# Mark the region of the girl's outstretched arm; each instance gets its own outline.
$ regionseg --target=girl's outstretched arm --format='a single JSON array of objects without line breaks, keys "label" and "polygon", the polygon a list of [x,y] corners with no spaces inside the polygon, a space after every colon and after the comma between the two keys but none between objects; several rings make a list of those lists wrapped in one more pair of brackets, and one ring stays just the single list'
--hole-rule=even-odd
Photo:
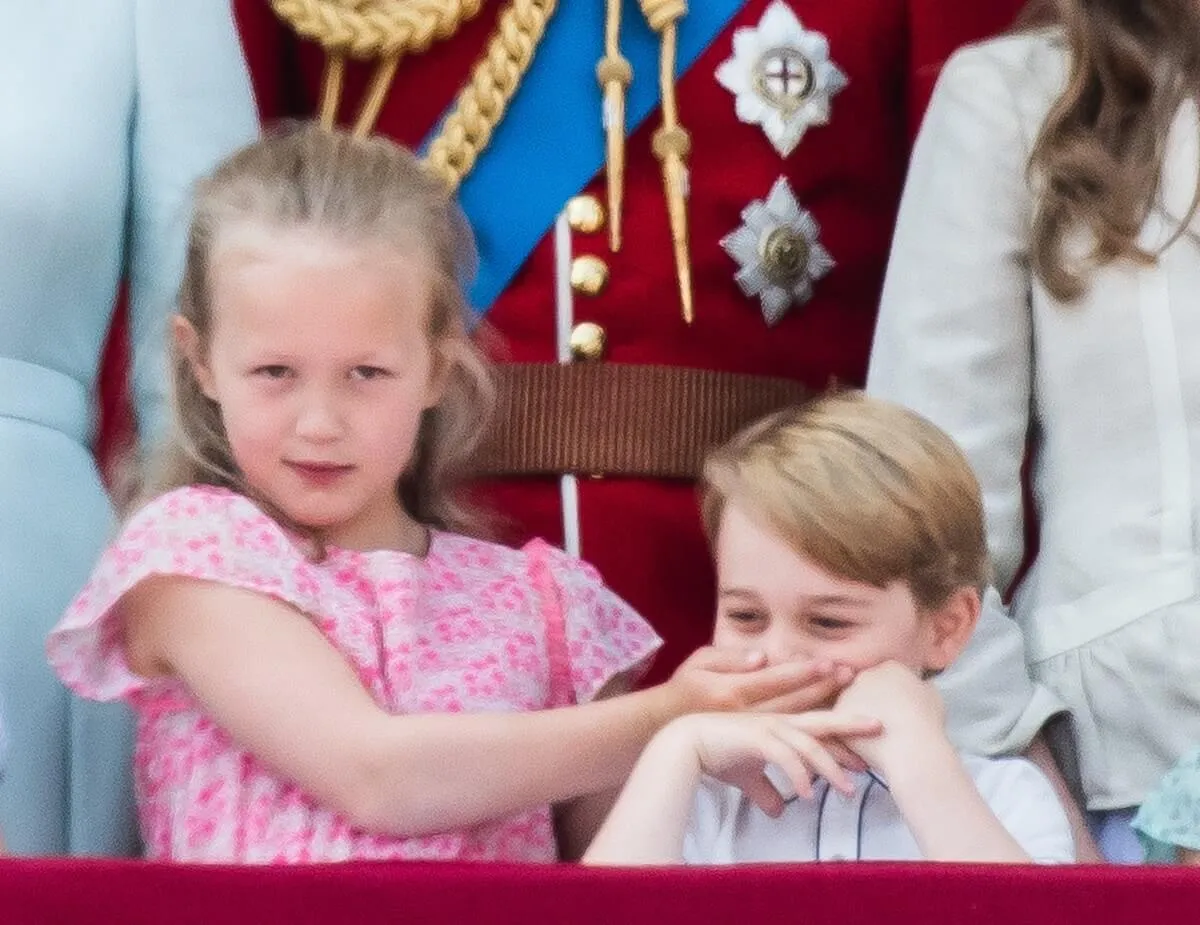
[{"label": "girl's outstretched arm", "polygon": [[160,577],[141,582],[122,599],[127,661],[138,675],[177,677],[233,739],[270,767],[365,830],[411,837],[469,826],[546,803],[557,803],[619,785],[654,732],[673,717],[694,710],[735,709],[828,697],[831,681],[823,667],[796,663],[763,669],[741,657],[701,651],[667,682],[652,689],[576,707],[527,713],[391,715],[375,703],[346,661],[301,611],[254,592],[186,578]]}]

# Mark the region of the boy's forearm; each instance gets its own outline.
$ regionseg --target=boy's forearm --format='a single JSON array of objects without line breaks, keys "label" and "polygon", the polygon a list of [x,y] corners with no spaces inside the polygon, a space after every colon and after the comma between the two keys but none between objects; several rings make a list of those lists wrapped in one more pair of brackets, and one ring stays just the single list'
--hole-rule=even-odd
[{"label": "boy's forearm", "polygon": [[934,748],[912,753],[916,759],[897,769],[889,770],[887,783],[898,806],[926,860],[994,863],[1029,863],[1031,859],[1007,830],[985,802],[952,746],[947,741]]},{"label": "boy's forearm", "polygon": [[582,863],[596,865],[631,865],[677,864],[683,861],[683,841],[702,773],[694,743],[678,723],[666,728],[652,740],[638,761],[617,801],[584,857]]}]

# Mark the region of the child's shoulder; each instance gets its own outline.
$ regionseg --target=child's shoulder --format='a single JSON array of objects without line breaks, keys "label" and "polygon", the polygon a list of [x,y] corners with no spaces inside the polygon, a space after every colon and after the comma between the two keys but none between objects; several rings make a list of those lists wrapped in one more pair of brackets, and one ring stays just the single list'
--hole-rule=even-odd
[{"label": "child's shoulder", "polygon": [[266,511],[250,498],[226,488],[204,485],[191,485],[171,490],[154,498],[135,511],[125,522],[111,549],[128,552],[143,549],[149,554],[190,559],[232,555],[238,562],[247,562],[250,557],[279,565],[305,556],[300,541],[286,532]]},{"label": "child's shoulder", "polygon": [[156,496],[135,510],[129,518],[128,523],[194,523],[240,516],[270,520],[267,514],[247,497],[230,489],[209,485],[186,485]]}]

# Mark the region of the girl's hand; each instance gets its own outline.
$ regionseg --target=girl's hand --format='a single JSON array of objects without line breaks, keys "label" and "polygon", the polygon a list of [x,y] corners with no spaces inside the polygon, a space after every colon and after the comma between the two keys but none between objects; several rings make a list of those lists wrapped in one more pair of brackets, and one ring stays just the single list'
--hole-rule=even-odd
[{"label": "girl's hand", "polygon": [[837,790],[848,795],[854,789],[847,771],[859,768],[846,766],[838,755],[846,753],[845,740],[857,741],[877,735],[882,727],[878,720],[839,712],[821,711],[792,715],[750,715],[706,714],[689,716],[676,721],[662,735],[679,735],[689,740],[702,770],[705,774],[736,787],[768,815],[775,817],[783,811],[784,799],[765,773],[767,764],[775,765],[787,776],[799,797],[813,797],[813,778],[822,776]]},{"label": "girl's hand", "polygon": [[797,713],[829,705],[843,688],[853,680],[853,672],[846,667],[818,661],[794,661],[768,667],[763,653],[732,652],[708,646],[695,651],[662,686],[668,702],[666,719],[696,712],[727,712],[751,710],[776,713]]}]

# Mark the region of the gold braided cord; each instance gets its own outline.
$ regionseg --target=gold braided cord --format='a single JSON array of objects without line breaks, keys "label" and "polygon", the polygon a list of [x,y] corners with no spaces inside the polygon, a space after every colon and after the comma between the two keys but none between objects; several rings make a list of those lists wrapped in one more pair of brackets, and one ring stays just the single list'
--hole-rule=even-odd
[{"label": "gold braided cord", "polygon": [[477,65],[437,136],[428,148],[427,159],[428,165],[455,189],[470,171],[502,118],[533,58],[547,25],[557,6],[557,0],[514,0],[502,14],[484,57]]},{"label": "gold braided cord", "polygon": [[[321,43],[328,55],[319,112],[323,125],[335,124],[347,57],[379,61],[353,130],[359,135],[372,131],[400,60],[406,54],[423,52],[436,40],[448,38],[480,11],[484,0],[270,0],[273,10],[301,36]],[[559,0],[510,0],[483,54],[429,147],[425,163],[454,190],[461,184],[489,142],[532,61]],[[694,317],[687,209],[689,134],[680,122],[675,89],[677,25],[687,12],[687,0],[638,0],[649,26],[662,37],[659,76],[663,122],[653,137],[653,151],[661,162],[683,317],[689,325]],[[606,0],[605,53],[596,70],[605,97],[612,248],[620,248],[624,170],[625,92],[632,79],[632,69],[619,50],[620,0]]]},{"label": "gold braided cord", "polygon": [[323,126],[333,127],[342,92],[346,56],[361,59],[380,59],[353,130],[356,135],[368,135],[375,124],[399,62],[404,55],[422,53],[435,41],[452,37],[462,24],[480,12],[484,0],[271,0],[274,11],[302,37],[317,41],[326,49],[328,59],[323,81],[318,117]]},{"label": "gold braided cord", "polygon": [[691,324],[694,319],[693,293],[690,256],[690,246],[686,202],[688,190],[687,158],[690,151],[690,135],[680,122],[675,89],[677,42],[677,24],[687,13],[686,0],[639,0],[643,12],[652,29],[662,36],[659,76],[663,124],[654,134],[652,145],[654,152],[661,163],[684,323]]},{"label": "gold braided cord", "polygon": [[318,42],[332,55],[365,60],[399,58],[406,54],[423,52],[435,41],[452,37],[463,24],[480,12],[484,0],[271,0],[273,11],[302,37]]},{"label": "gold braided cord", "polygon": [[[341,94],[345,57],[380,59],[353,129],[358,136],[371,133],[400,59],[406,54],[423,52],[433,40],[451,37],[461,24],[478,13],[484,0],[270,0],[276,13],[302,37],[318,41],[329,54],[319,111],[322,124],[333,126]],[[557,0],[513,0],[500,17],[494,34],[428,151],[426,162],[454,190],[471,170],[503,116],[533,58],[549,20],[557,6]]]}]

